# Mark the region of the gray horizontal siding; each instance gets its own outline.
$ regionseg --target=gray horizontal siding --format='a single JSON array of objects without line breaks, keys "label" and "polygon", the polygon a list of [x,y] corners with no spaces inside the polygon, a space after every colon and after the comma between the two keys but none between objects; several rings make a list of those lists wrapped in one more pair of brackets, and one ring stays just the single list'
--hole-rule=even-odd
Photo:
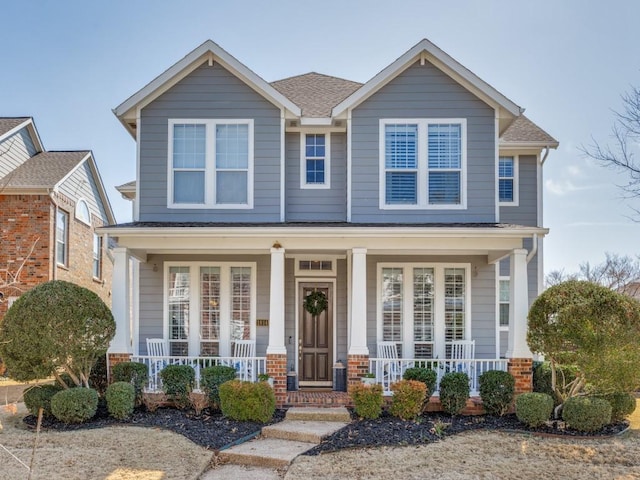
[{"label": "gray horizontal siding", "polygon": [[538,195],[537,162],[536,156],[532,155],[521,155],[518,160],[519,176],[518,180],[519,192],[519,199],[518,206],[500,206],[500,221],[503,223],[510,223],[522,225],[538,226],[538,204],[537,199]]},{"label": "gray horizontal siding", "polygon": [[[431,64],[421,65],[417,62],[352,111],[352,222],[495,222],[495,139],[494,110]],[[467,125],[467,208],[463,210],[435,210],[431,209],[415,210],[379,210],[379,120],[385,118],[466,118]]]},{"label": "gray horizontal siding", "polygon": [[[257,221],[280,221],[280,110],[217,63],[210,67],[205,63],[142,110],[140,126],[140,221],[215,221],[234,222]],[[206,119],[254,119],[254,208],[250,210],[240,209],[167,209],[168,119]]]},{"label": "gray horizontal siding", "polygon": [[60,191],[77,203],[78,199],[83,199],[87,202],[91,215],[99,219],[99,223],[105,225],[109,223],[105,206],[102,201],[97,185],[93,176],[88,162],[84,162],[80,167],[76,169],[72,175],[60,186]]},{"label": "gray horizontal siding", "polygon": [[0,161],[0,178],[4,177],[23,163],[28,159],[36,154],[37,152],[27,128],[26,127],[21,129],[1,142],[0,143],[0,150],[1,154]]},{"label": "gray horizontal siding", "polygon": [[336,133],[331,134],[331,145],[330,156],[331,174],[330,189],[301,189],[300,174],[301,162],[300,133],[287,133],[286,139],[286,221],[346,221],[346,134]]}]

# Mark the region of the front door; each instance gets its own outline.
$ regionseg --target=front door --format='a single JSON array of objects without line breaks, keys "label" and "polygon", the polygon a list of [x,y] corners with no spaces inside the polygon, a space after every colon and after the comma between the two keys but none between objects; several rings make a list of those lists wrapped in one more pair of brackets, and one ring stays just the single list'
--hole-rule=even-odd
[{"label": "front door", "polygon": [[[317,283],[300,283],[299,288],[299,303],[298,307],[299,315],[298,361],[299,373],[299,383],[301,387],[330,387],[332,383],[333,312],[332,283]],[[326,297],[326,307],[319,313],[310,313],[308,309],[314,310],[313,306],[305,309],[305,300],[311,294],[315,300],[321,297],[320,293]],[[316,307],[319,302],[315,302]]]}]

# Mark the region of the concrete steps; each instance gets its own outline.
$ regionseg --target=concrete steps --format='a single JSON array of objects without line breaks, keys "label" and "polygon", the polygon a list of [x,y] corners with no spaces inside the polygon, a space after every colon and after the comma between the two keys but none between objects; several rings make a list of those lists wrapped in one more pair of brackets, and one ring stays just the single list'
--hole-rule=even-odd
[{"label": "concrete steps", "polygon": [[258,466],[277,469],[288,466],[299,454],[303,453],[313,447],[312,443],[280,439],[276,438],[266,438],[262,437],[230,448],[220,452],[220,460],[241,465],[247,465]]},{"label": "concrete steps", "polygon": [[344,407],[319,408],[307,407],[293,407],[288,410],[286,416],[287,420],[315,421],[330,422],[336,422],[349,423],[351,420],[348,410]]},{"label": "concrete steps", "polygon": [[348,424],[343,422],[323,421],[289,420],[288,419],[277,424],[268,426],[262,429],[262,436],[266,438],[273,438],[318,444],[326,437],[332,434],[337,430]]}]

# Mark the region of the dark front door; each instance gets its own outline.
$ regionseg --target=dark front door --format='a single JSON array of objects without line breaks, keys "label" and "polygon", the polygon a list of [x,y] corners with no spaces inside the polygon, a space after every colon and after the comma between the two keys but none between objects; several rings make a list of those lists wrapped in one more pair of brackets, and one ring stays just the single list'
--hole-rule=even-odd
[{"label": "dark front door", "polygon": [[[299,334],[298,345],[299,381],[301,387],[323,387],[332,385],[333,310],[332,283],[301,283],[299,287]],[[316,315],[310,313],[304,307],[305,298],[313,292],[322,292],[327,298],[327,309]]]}]

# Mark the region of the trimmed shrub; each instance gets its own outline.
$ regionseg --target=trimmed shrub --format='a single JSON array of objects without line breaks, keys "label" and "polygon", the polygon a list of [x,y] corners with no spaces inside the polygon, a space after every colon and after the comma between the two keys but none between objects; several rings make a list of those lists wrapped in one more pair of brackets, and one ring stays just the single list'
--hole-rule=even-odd
[{"label": "trimmed shrub", "polygon": [[392,402],[390,409],[391,414],[403,420],[413,420],[421,413],[425,402],[427,387],[425,383],[417,380],[402,380],[391,385],[391,389],[393,393]]},{"label": "trimmed shrub", "polygon": [[221,365],[208,367],[201,370],[201,385],[208,398],[211,405],[216,405],[219,407],[220,403],[219,388],[221,384],[236,378],[236,371],[233,367]]},{"label": "trimmed shrub", "polygon": [[55,385],[59,387],[61,389],[71,388],[75,388],[77,386],[70,375],[67,373],[63,373],[59,374],[60,379],[66,384],[66,386],[61,383],[57,378],[55,381]]},{"label": "trimmed shrub", "polygon": [[444,375],[441,380],[439,388],[440,399],[443,410],[453,416],[459,414],[465,406],[470,394],[469,377],[464,372],[451,372]]},{"label": "trimmed shrub", "polygon": [[403,375],[403,380],[413,380],[421,382],[425,384],[427,388],[425,402],[426,403],[428,402],[431,395],[435,392],[437,383],[437,375],[436,371],[427,368],[417,367],[406,369]]},{"label": "trimmed shrub", "polygon": [[148,377],[149,377],[147,365],[136,362],[123,362],[115,365],[112,369],[112,374],[114,382],[126,382],[133,385],[135,392],[136,404],[141,404],[143,390],[148,382]]},{"label": "trimmed shrub", "polygon": [[599,430],[606,425],[611,423],[612,407],[605,399],[592,396],[585,396],[583,397],[574,397],[567,399],[564,403],[562,413],[562,417],[568,426],[582,432],[591,432]]},{"label": "trimmed shrub", "polygon": [[134,411],[136,396],[134,387],[131,383],[123,382],[116,382],[108,386],[105,396],[109,413],[112,417],[121,420],[125,419],[131,415]]},{"label": "trimmed shrub", "polygon": [[383,390],[380,384],[367,385],[362,383],[354,384],[350,389],[350,395],[353,402],[355,411],[358,416],[365,419],[376,419],[381,415],[383,402]]},{"label": "trimmed shrub", "polygon": [[89,378],[89,383],[90,387],[96,390],[100,396],[105,395],[108,385],[109,386],[107,373],[107,369],[106,352],[105,354],[98,356],[97,360],[91,371]]},{"label": "trimmed shrub", "polygon": [[32,387],[24,391],[23,396],[24,402],[26,407],[32,415],[37,416],[40,408],[43,408],[43,416],[52,416],[51,407],[51,398],[57,393],[61,391],[61,387],[57,385],[49,384]]},{"label": "trimmed shrub", "polygon": [[634,395],[630,393],[617,392],[605,395],[602,397],[607,401],[608,401],[612,408],[611,417],[611,422],[619,422],[623,420],[634,412],[636,408],[636,399]]},{"label": "trimmed shrub", "polygon": [[224,383],[219,387],[220,405],[223,415],[233,420],[244,421],[255,421],[265,423],[273,417],[276,401],[273,389],[265,382],[259,382],[255,383],[236,380],[232,380]]},{"label": "trimmed shrub", "polygon": [[479,379],[479,388],[483,406],[488,414],[502,416],[507,413],[513,401],[515,389],[515,381],[512,375],[508,372],[495,370],[490,370],[483,373]]},{"label": "trimmed shrub", "polygon": [[516,398],[515,405],[516,415],[519,421],[527,425],[532,428],[535,428],[545,424],[552,414],[554,407],[554,403],[553,398],[549,394],[538,392],[532,393],[523,393]]},{"label": "trimmed shrub", "polygon": [[53,396],[51,400],[51,410],[56,419],[65,423],[81,423],[90,419],[95,415],[98,403],[98,395],[96,391],[92,389],[84,387],[79,387],[60,391]]},{"label": "trimmed shrub", "polygon": [[[551,367],[549,362],[535,362],[533,369],[533,391],[539,393],[545,393],[551,396],[554,400],[555,407],[561,403],[557,398],[557,397],[551,386]],[[564,365],[556,365],[557,377],[557,381],[559,385],[565,384],[566,385],[575,379],[578,372],[576,366]]]},{"label": "trimmed shrub", "polygon": [[183,409],[187,408],[190,404],[189,395],[195,384],[195,370],[190,365],[169,365],[160,372],[164,391],[174,403],[176,408]]}]

